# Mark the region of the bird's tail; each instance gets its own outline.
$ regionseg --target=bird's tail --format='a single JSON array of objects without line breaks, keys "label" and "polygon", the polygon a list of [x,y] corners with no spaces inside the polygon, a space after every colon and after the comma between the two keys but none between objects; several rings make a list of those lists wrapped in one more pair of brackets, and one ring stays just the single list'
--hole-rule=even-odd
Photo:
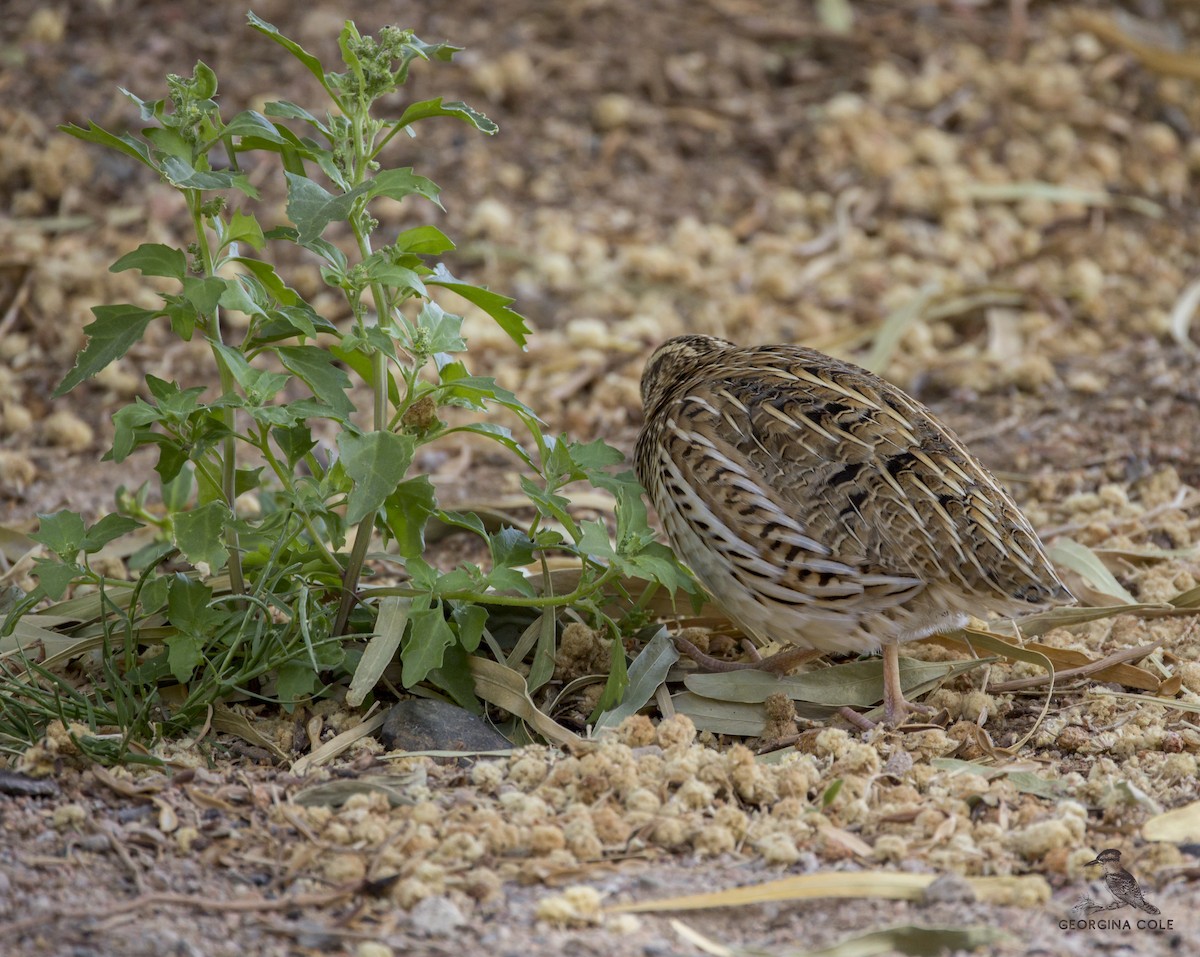
[{"label": "bird's tail", "polygon": [[1141,909],[1149,914],[1156,915],[1161,913],[1160,909],[1153,905],[1143,900],[1141,904]]}]

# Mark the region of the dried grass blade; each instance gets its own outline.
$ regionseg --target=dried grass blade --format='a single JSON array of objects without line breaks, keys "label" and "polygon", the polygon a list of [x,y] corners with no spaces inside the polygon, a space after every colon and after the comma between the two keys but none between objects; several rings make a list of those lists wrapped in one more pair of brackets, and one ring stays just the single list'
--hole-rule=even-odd
[{"label": "dried grass blade", "polygon": [[579,736],[556,722],[537,708],[530,697],[524,677],[514,670],[491,660],[476,656],[469,656],[467,662],[475,682],[475,691],[480,698],[509,712],[523,720],[545,738],[559,745],[579,744],[581,740]]},{"label": "dried grass blade", "polygon": [[[849,873],[827,871],[790,877],[755,885],[743,886],[720,891],[615,905],[606,908],[607,913],[640,913],[670,910],[692,910],[783,901],[831,898],[853,898],[907,900],[921,900],[925,890],[937,877],[932,874],[912,874],[875,870]],[[1032,906],[1044,903],[1050,896],[1050,886],[1040,874],[1023,876],[967,878],[978,899],[987,903]]]}]

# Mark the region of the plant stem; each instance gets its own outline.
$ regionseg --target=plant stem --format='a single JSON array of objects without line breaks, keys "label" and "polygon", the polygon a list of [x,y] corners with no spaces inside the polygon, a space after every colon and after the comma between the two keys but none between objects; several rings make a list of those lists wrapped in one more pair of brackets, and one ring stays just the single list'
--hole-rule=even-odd
[{"label": "plant stem", "polygon": [[[221,441],[221,493],[231,512],[235,510],[237,449],[235,409],[225,408],[221,413],[228,433]],[[204,275],[209,278],[215,275],[215,266],[201,209],[202,193],[198,190],[187,190],[187,203],[191,213]],[[222,395],[229,395],[235,392],[235,380],[220,352],[215,346],[222,343],[220,307],[215,305],[207,335],[218,368]],[[239,538],[236,528],[230,522],[225,532],[231,590],[238,595],[245,594],[245,587]]]}]

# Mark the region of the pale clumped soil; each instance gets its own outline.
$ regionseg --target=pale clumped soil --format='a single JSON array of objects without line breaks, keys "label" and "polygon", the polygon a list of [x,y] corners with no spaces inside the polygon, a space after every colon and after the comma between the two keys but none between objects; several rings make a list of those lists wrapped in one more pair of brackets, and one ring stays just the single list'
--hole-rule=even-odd
[{"label": "pale clumped soil", "polygon": [[[1172,314],[1200,265],[1194,234],[1200,143],[1196,80],[1161,73],[1093,31],[1066,5],[926,5],[911,10],[858,2],[849,34],[754,0],[685,4],[501,2],[406,8],[417,35],[465,44],[461,67],[416,72],[416,95],[467,99],[501,123],[493,140],[454,124],[425,128],[409,161],[444,188],[448,212],[403,206],[384,212],[388,230],[434,221],[460,243],[450,268],[516,297],[538,330],[523,354],[478,316],[468,316],[472,368],[536,403],[552,428],[630,448],[639,422],[638,377],[650,348],[679,331],[808,344],[873,366],[932,405],[1010,486],[1050,545],[1067,538],[1091,549],[1135,600],[1157,605],[1197,586],[1200,420],[1194,350],[1173,336]],[[1005,928],[995,953],[1199,953],[1195,843],[1146,840],[1142,827],[1159,812],[1196,801],[1200,690],[1200,633],[1189,618],[1124,615],[1046,632],[1038,641],[1094,659],[1161,641],[1140,664],[1169,706],[1114,696],[1132,689],[1086,677],[1060,680],[1043,718],[1046,687],[995,691],[1040,669],[1008,661],[954,680],[925,699],[941,713],[930,729],[870,736],[803,720],[771,763],[756,752],[773,742],[718,738],[655,712],[568,752],[537,746],[467,765],[388,755],[372,737],[302,779],[270,765],[255,747],[218,735],[164,746],[170,770],[82,768],[62,728],[8,766],[57,784],[56,796],[0,795],[0,937],[15,954],[221,954],[696,953],[667,922],[672,916],[721,942],[779,949],[828,945],[856,932],[904,923]],[[202,362],[154,330],[119,363],[60,402],[48,395],[72,363],[95,303],[158,304],[153,290],[106,266],[139,242],[179,242],[184,222],[170,192],[113,158],[54,133],[56,122],[136,123],[117,85],[149,97],[200,57],[219,72],[225,114],[278,97],[303,102],[311,91],[242,26],[241,8],[187,3],[144,10],[122,0],[54,10],[17,0],[0,28],[0,199],[0,487],[0,523],[24,530],[61,506],[103,513],[117,484],[138,485],[150,463],[95,464],[111,435],[111,413],[140,392],[144,373],[189,381]],[[665,915],[617,915],[605,907],[816,872],[873,870],[1021,878],[1002,901],[814,901]],[[1117,846],[1170,930],[1064,931],[1058,925],[1082,895],[1108,902],[1091,858]],[[518,488],[511,466],[468,444],[426,458],[444,501],[485,502]],[[267,2],[254,10],[323,54],[347,15],[369,30],[382,24],[372,6]],[[292,716],[255,712],[257,727],[297,759],[359,719],[328,701]],[[1114,20],[1155,46],[1200,44],[1200,11],[1165,3],[1153,21]],[[556,684],[605,665],[610,652],[576,637],[562,652]],[[289,279],[335,321],[341,307],[310,266],[297,263]],[[1069,587],[1088,605],[1112,604],[1113,596],[1068,570]],[[938,661],[964,652],[922,643],[905,652]],[[966,773],[946,759],[983,761],[998,773]],[[349,785],[336,805],[304,788]]]}]

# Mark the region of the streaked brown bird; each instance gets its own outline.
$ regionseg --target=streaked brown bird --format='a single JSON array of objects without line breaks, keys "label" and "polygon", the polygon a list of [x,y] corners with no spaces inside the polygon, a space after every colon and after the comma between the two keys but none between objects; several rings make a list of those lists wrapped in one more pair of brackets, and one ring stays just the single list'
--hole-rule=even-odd
[{"label": "streaked brown bird", "polygon": [[640,384],[646,418],[636,446],[636,468],[675,550],[730,618],[749,636],[798,646],[756,665],[784,670],[819,654],[883,651],[885,720],[898,725],[916,706],[905,700],[900,680],[898,644],[960,627],[989,610],[1010,617],[1072,601],[1033,530],[1008,493],[926,407],[872,372],[810,349],[788,345],[741,347],[720,338],[687,334],[667,341],[649,359]]},{"label": "streaked brown bird", "polygon": [[1094,860],[1086,863],[1085,867],[1098,865],[1103,867],[1105,884],[1116,900],[1105,909],[1112,910],[1125,905],[1130,905],[1149,914],[1156,915],[1161,913],[1160,909],[1145,900],[1137,879],[1120,864],[1121,854],[1119,850],[1110,848],[1101,851]]}]

